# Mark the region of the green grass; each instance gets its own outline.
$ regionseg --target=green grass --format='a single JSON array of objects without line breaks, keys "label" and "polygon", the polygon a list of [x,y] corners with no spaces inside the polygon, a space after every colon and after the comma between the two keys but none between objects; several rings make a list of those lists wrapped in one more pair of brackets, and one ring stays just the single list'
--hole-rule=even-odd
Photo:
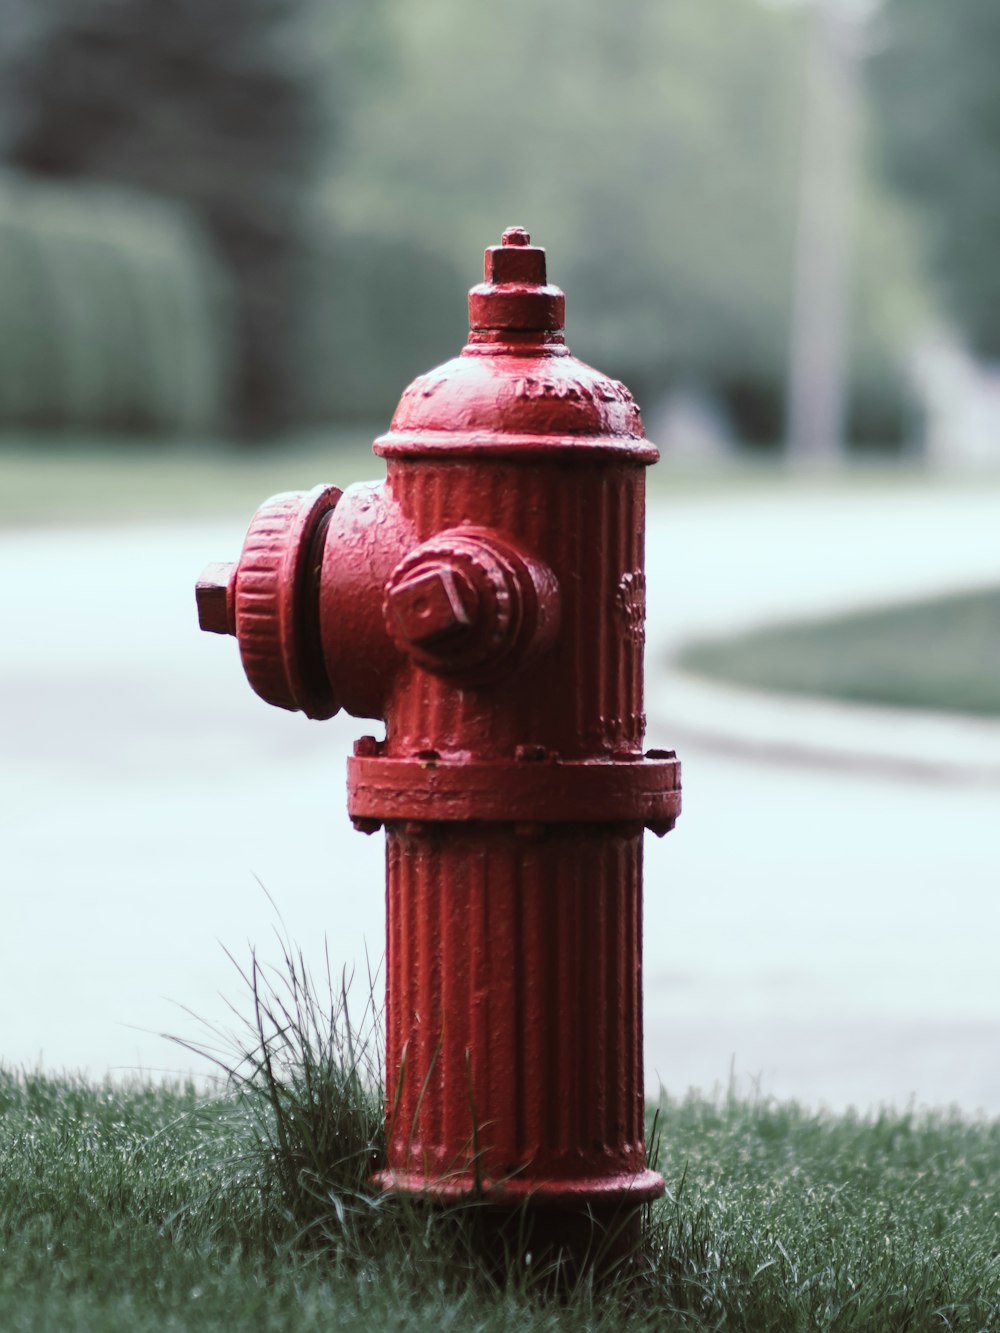
[{"label": "green grass", "polygon": [[[388,427],[388,421],[302,433],[277,442],[249,446],[215,440],[170,441],[77,435],[0,435],[0,529],[51,524],[158,520],[175,522],[188,517],[249,516],[264,497],[280,490],[306,488],[324,479],[340,485],[382,477],[385,465],[371,453],[371,441]],[[649,471],[649,494],[652,499],[702,499],[785,495],[793,502],[798,493],[848,494],[997,485],[997,479],[940,478],[908,463],[857,462],[838,471],[820,473],[783,468],[776,459],[750,457],[721,466],[699,467],[667,460]]]},{"label": "green grass", "polygon": [[[308,1088],[304,1067],[283,1064],[281,1004],[298,1020],[293,991],[285,988],[269,1038],[274,1080],[260,1079],[263,1046],[224,1095],[207,1096],[187,1087],[86,1084],[74,1078],[0,1072],[0,1328],[33,1330],[278,1330],[414,1328],[504,1330],[602,1329],[796,1331],[996,1330],[1000,1325],[1000,1123],[974,1122],[950,1114],[886,1113],[870,1118],[813,1114],[792,1105],[738,1099],[663,1101],[655,1130],[668,1196],[651,1211],[637,1270],[627,1281],[601,1293],[585,1283],[558,1302],[518,1270],[500,1284],[481,1270],[455,1230],[429,1214],[377,1201],[362,1188],[371,1159],[378,1094],[352,1078],[354,1055],[326,1067],[327,1089]],[[299,1137],[284,1143],[268,1108],[274,1088],[283,1089],[285,1126]],[[318,1131],[326,1164],[313,1157]],[[294,1116],[313,1107],[297,1130]]]},{"label": "green grass", "polygon": [[373,1208],[365,1229],[341,1221],[331,1205],[323,1231],[299,1238],[268,1187],[268,1171],[247,1108],[235,1097],[206,1098],[184,1088],[87,1086],[74,1079],[3,1074],[0,1081],[0,1328],[87,1330],[398,1328],[558,1329],[605,1328],[776,1330],[982,1330],[1000,1328],[1000,1127],[942,1115],[886,1114],[870,1120],[811,1115],[793,1106],[694,1100],[664,1104],[659,1123],[669,1195],[652,1213],[644,1270],[616,1292],[579,1290],[563,1304],[548,1303],[521,1281],[497,1287],[428,1222]]},{"label": "green grass", "polygon": [[214,440],[171,443],[72,436],[28,438],[0,436],[0,529],[49,524],[86,524],[156,520],[176,522],[193,517],[249,517],[264,498],[281,490],[306,489],[323,480],[343,485],[384,476],[384,464],[371,453],[371,442],[378,430],[361,426],[298,436],[267,446],[239,446]]},{"label": "green grass", "polygon": [[753,688],[918,709],[950,711],[978,715],[1000,715],[1000,590],[995,589],[823,620],[765,628],[725,640],[695,643],[682,653],[679,664],[695,672]]}]

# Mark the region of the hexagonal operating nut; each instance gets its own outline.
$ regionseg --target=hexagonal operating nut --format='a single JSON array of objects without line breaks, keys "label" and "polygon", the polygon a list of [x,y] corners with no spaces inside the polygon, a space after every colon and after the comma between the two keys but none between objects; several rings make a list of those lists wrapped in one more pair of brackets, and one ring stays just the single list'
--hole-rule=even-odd
[{"label": "hexagonal operating nut", "polygon": [[500,246],[487,247],[484,258],[484,280],[489,283],[498,284],[514,283],[535,286],[544,286],[546,282],[546,254],[543,248],[531,245],[529,233],[522,227],[509,227],[503,233]]},{"label": "hexagonal operating nut", "polygon": [[442,564],[417,570],[407,578],[387,591],[387,606],[398,633],[408,642],[420,647],[435,645],[463,636],[473,625],[478,597],[475,589],[460,569]]},{"label": "hexagonal operating nut", "polygon": [[236,565],[232,563],[213,563],[206,567],[196,585],[196,598],[200,628],[204,631],[229,635],[235,634],[235,613],[233,587]]}]

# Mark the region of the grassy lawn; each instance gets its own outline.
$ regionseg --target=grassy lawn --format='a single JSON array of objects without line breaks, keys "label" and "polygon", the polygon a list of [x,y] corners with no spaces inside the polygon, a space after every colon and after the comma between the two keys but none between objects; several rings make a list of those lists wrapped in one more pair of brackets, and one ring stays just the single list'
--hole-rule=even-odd
[{"label": "grassy lawn", "polygon": [[728,639],[692,644],[681,656],[681,664],[694,672],[755,688],[919,709],[950,711],[979,715],[1000,715],[1000,590],[991,590],[817,621],[766,628]]},{"label": "grassy lawn", "polygon": [[0,436],[0,529],[45,524],[83,524],[143,520],[182,521],[187,518],[237,515],[248,519],[262,499],[281,490],[304,489],[324,480],[341,485],[384,476],[384,464],[370,452],[376,431],[362,427],[298,436],[276,445],[240,447],[213,440],[198,442],[117,441],[82,437],[30,440]]},{"label": "grassy lawn", "polygon": [[[322,429],[274,443],[247,446],[215,440],[166,442],[160,440],[74,436],[31,437],[0,434],[0,529],[51,523],[95,523],[238,515],[248,517],[264,497],[280,490],[306,488],[322,480],[342,485],[384,476],[384,464],[371,453],[371,441],[388,426],[388,422]],[[971,486],[967,478],[937,478],[910,464],[858,463],[835,473],[821,474],[784,469],[776,460],[747,458],[722,467],[700,467],[664,461],[648,472],[650,499],[690,499],[802,493],[849,494]]]},{"label": "grassy lawn", "polygon": [[311,1224],[299,1231],[298,1202],[285,1192],[271,1153],[263,1149],[257,1114],[236,1096],[209,1098],[182,1087],[88,1086],[75,1079],[0,1074],[0,1328],[45,1330],[288,1329],[481,1329],[834,1330],[984,1330],[1000,1328],[1000,1125],[907,1113],[860,1119],[807,1114],[794,1106],[694,1100],[666,1103],[660,1111],[660,1164],[669,1188],[647,1227],[643,1260],[632,1282],[603,1295],[582,1290],[554,1305],[515,1277],[504,1290],[486,1278],[440,1229],[367,1204],[359,1221],[357,1200],[314,1181]]}]

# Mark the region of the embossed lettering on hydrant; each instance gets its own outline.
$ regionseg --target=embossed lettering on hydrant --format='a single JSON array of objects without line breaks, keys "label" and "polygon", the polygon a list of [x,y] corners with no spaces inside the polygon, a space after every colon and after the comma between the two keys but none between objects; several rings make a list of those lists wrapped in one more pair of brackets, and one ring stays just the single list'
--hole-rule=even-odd
[{"label": "embossed lettering on hydrant", "polygon": [[624,622],[626,634],[635,643],[643,643],[645,638],[646,596],[645,574],[640,570],[624,572],[619,582],[616,593],[616,604],[618,611]]},{"label": "embossed lettering on hydrant", "polygon": [[626,387],[617,381],[606,379],[597,379],[591,385],[575,379],[552,379],[533,377],[522,377],[514,382],[513,391],[516,398],[578,401],[590,403],[618,401],[629,405],[633,404],[632,395]]}]

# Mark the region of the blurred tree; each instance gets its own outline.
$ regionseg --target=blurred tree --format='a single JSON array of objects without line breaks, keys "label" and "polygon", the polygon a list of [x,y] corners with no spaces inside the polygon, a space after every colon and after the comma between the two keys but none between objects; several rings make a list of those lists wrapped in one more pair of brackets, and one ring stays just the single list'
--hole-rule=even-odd
[{"label": "blurred tree", "polygon": [[320,151],[327,148],[329,97],[320,87],[303,26],[310,16],[310,0],[61,0],[0,0],[3,157],[22,170],[43,176],[113,181],[186,203],[206,229],[231,276],[236,306],[235,380],[230,408],[232,426],[243,433],[271,433],[295,416],[293,343],[287,331],[301,305],[299,254],[304,206]]},{"label": "blurred tree", "polygon": [[[425,0],[393,12],[391,38],[399,50],[399,76],[353,118],[344,164],[330,184],[329,207],[341,230],[393,235],[405,215],[408,240],[466,266],[466,285],[479,280],[477,255],[508,223],[524,223],[551,253],[552,279],[570,290],[570,338],[577,353],[624,377],[647,403],[680,381],[712,382],[742,411],[744,382],[764,387],[771,403],[781,400],[787,339],[800,37],[795,21],[760,9],[754,0],[627,1],[615,7],[578,5],[574,0],[510,0],[501,10],[444,0]],[[781,408],[746,417],[746,427],[774,437]]]},{"label": "blurred tree", "polygon": [[405,234],[390,238],[377,233],[345,233],[318,219],[311,233],[305,259],[311,274],[297,362],[300,376],[298,399],[305,418],[351,420],[368,425],[379,421],[383,427],[404,387],[418,374],[454,355],[463,344],[467,327],[465,304],[466,275],[445,253]]},{"label": "blurred tree", "polygon": [[871,82],[880,113],[886,160],[891,178],[922,206],[925,215],[932,263],[957,320],[980,355],[1000,360],[1000,172],[1000,4],[992,0],[887,0],[881,16],[881,40],[871,68]]},{"label": "blurred tree", "polygon": [[[386,13],[384,42],[397,52],[393,80],[363,85],[322,202],[327,217],[346,244],[398,246],[458,268],[463,288],[477,281],[480,249],[510,223],[522,223],[550,250],[552,279],[569,291],[569,338],[575,353],[622,377],[648,406],[678,384],[703,386],[723,399],[745,437],[772,444],[781,437],[791,295],[805,33],[801,11],[740,0],[620,0],[615,6],[581,5],[575,0],[508,0],[504,7],[471,5],[462,0],[424,0]],[[913,287],[909,247],[881,244],[885,233],[904,229],[882,218],[885,200],[865,182],[851,223],[860,301],[851,316],[865,334],[851,339],[852,424],[898,432],[899,377],[895,368],[900,290]],[[380,298],[384,319],[433,322],[435,348],[445,320],[424,303],[426,263],[394,267],[395,289]],[[463,310],[454,302],[452,346],[463,336]],[[411,374],[426,367],[425,348],[413,344]],[[357,346],[358,379],[378,372],[360,360],[372,353]],[[325,302],[334,321],[343,285]],[[377,268],[359,264],[371,284],[379,281]]]},{"label": "blurred tree", "polygon": [[[524,223],[551,252],[551,278],[569,291],[570,343],[578,354],[626,380],[648,406],[677,385],[706,388],[725,403],[745,437],[773,443],[781,435],[804,67],[802,12],[745,0],[621,0],[614,7],[567,0],[508,0],[500,7],[445,0],[393,5],[316,0],[0,0],[0,156],[35,174],[114,181],[184,202],[207,230],[229,270],[237,304],[235,422],[241,430],[272,431],[300,417],[384,415],[408,379],[458,348],[464,332],[464,289],[478,280],[481,249],[511,223]],[[899,415],[895,360],[914,273],[904,225],[880,193],[864,183],[854,220],[851,372],[855,422],[890,424]]]},{"label": "blurred tree", "polygon": [[201,228],[181,206],[116,186],[42,181],[0,172],[0,422],[4,427],[109,430],[136,433],[214,433],[224,419],[231,368],[229,362],[229,288]]}]

